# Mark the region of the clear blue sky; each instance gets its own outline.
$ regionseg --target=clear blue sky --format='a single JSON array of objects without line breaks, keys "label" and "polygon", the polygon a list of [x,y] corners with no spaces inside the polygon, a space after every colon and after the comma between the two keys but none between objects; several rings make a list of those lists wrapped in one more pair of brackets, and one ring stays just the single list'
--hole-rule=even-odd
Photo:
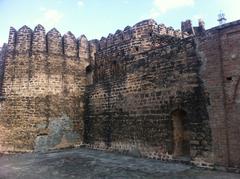
[{"label": "clear blue sky", "polygon": [[0,0],[0,47],[3,42],[7,42],[8,37],[9,27],[12,26],[18,29],[23,25],[27,25],[33,29],[37,24],[41,24],[45,27],[47,31],[54,27],[55,27],[63,34],[70,30],[77,38],[82,34],[86,35],[88,39],[99,38],[102,36],[106,36],[110,33],[114,33],[118,29],[123,29],[127,24],[131,26],[144,19],[153,18],[159,23],[163,23],[167,26],[171,26],[179,30],[181,21],[188,19],[192,20],[195,26],[200,18],[204,19],[207,28],[213,27],[218,25],[217,18],[218,13],[222,10],[225,14],[228,22],[240,19],[240,0]]}]

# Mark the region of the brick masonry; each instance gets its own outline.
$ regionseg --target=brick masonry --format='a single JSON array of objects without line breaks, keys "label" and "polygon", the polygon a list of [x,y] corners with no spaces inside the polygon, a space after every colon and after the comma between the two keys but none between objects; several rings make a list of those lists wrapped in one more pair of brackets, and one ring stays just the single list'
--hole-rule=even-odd
[{"label": "brick masonry", "polygon": [[[10,29],[8,48],[4,61],[5,65],[3,84],[1,91],[5,100],[1,102],[1,112],[0,116],[1,122],[0,146],[1,151],[26,151],[46,149],[51,149],[61,147],[66,147],[82,143],[83,129],[83,98],[86,80],[85,75],[85,68],[89,63],[86,57],[90,52],[84,51],[81,53],[86,53],[84,57],[79,57],[77,47],[79,46],[78,42],[73,35],[69,32],[62,37],[60,33],[54,28],[46,34],[44,28],[39,24],[33,31],[25,25],[17,31],[13,28]],[[89,42],[83,42],[82,45]]]},{"label": "brick masonry", "polygon": [[84,34],[77,39],[70,31],[63,36],[54,28],[46,34],[43,26],[39,25],[33,30],[25,26],[17,31],[10,27],[9,42],[2,48],[0,62],[1,99],[0,106],[0,152],[39,151],[72,146],[83,144],[96,149],[117,151],[134,155],[167,160],[189,160],[195,164],[205,166],[216,165],[239,168],[240,164],[239,152],[240,148],[239,140],[240,134],[239,115],[240,89],[239,85],[240,35],[240,22],[236,21],[207,30],[204,29],[204,22],[199,23],[199,27],[192,27],[191,21],[182,22],[182,32],[158,23],[153,20],[145,20],[131,27],[127,26],[124,30],[118,30],[114,33],[100,39],[88,41]]}]

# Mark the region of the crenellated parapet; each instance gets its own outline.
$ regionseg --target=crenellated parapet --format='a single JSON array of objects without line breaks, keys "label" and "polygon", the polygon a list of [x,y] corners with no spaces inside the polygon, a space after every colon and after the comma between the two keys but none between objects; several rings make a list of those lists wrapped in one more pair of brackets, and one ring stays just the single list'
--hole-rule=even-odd
[{"label": "crenellated parapet", "polygon": [[46,52],[46,39],[45,28],[41,25],[40,24],[36,26],[33,32],[32,50],[33,54],[35,52]]},{"label": "crenellated parapet", "polygon": [[168,27],[167,30],[167,35],[172,36],[176,35],[175,34],[175,29],[174,31],[173,27]]},{"label": "crenellated parapet", "polygon": [[123,34],[123,39],[124,41],[132,39],[132,28],[130,26],[126,26],[124,29]]},{"label": "crenellated parapet", "polygon": [[46,33],[45,28],[39,24],[32,30],[26,26],[21,27],[18,31],[14,28],[10,27],[8,43],[8,52],[20,54],[30,56],[33,54],[41,53],[45,53],[49,55],[60,55],[68,57],[83,58],[89,58],[89,43],[87,39],[84,35],[77,39],[71,32],[68,32],[62,36],[59,31],[55,28],[51,29],[50,31]]},{"label": "crenellated parapet", "polygon": [[62,54],[63,52],[62,39],[61,35],[58,30],[54,28],[48,32],[47,35],[47,43],[48,53],[51,54]]},{"label": "crenellated parapet", "polygon": [[175,30],[174,32],[174,36],[178,38],[182,38],[182,34],[180,30]]},{"label": "crenellated parapet", "polygon": [[[50,55],[62,55],[68,57],[73,57],[83,59],[95,58],[95,53],[102,53],[109,56],[110,55],[115,56],[119,54],[130,54],[141,53],[155,47],[154,46],[156,36],[169,36],[180,39],[190,36],[187,32],[191,26],[190,22],[188,21],[182,24],[183,33],[179,30],[175,30],[171,27],[167,27],[163,24],[157,24],[157,22],[152,19],[148,19],[140,22],[132,26],[127,26],[122,30],[118,30],[113,34],[110,33],[107,37],[103,37],[99,40],[94,40],[90,41],[83,35],[77,39],[71,32],[68,32],[62,36],[58,30],[54,28],[47,33],[42,25],[37,25],[32,31],[28,26],[24,26],[17,31],[17,30],[12,27],[10,28],[8,46],[8,52],[15,52],[19,54],[30,55],[38,53],[46,53]],[[162,43],[158,42],[157,48]],[[166,45],[165,41],[163,44]]]},{"label": "crenellated parapet", "polygon": [[110,33],[107,38],[107,47],[111,47],[114,43],[114,35]]},{"label": "crenellated parapet", "polygon": [[77,57],[78,52],[77,49],[77,41],[75,37],[71,32],[66,32],[68,33],[64,34],[63,39],[64,53],[66,56],[73,57]]},{"label": "crenellated parapet", "polygon": [[17,53],[21,53],[26,54],[30,52],[31,48],[32,35],[32,31],[29,27],[25,26],[23,26],[23,27],[19,29],[17,33],[16,44],[16,51]]},{"label": "crenellated parapet", "polygon": [[159,35],[163,35],[167,34],[167,29],[165,25],[163,24],[159,24],[158,27],[158,33]]},{"label": "crenellated parapet", "polygon": [[132,27],[133,29],[133,37],[138,38],[144,38],[152,36],[152,34],[157,32],[157,26],[158,28],[157,22],[152,19],[147,19],[149,20],[146,20],[139,22]]},{"label": "crenellated parapet", "polygon": [[167,27],[163,24],[157,24],[157,22],[152,19],[148,19],[135,24],[136,25],[126,27],[122,30],[118,30],[113,34],[110,33],[107,37],[102,37],[99,42],[99,50],[96,51],[95,74],[96,79],[104,79],[108,72],[107,70],[108,68],[112,69],[113,73],[112,74],[116,73],[115,66],[121,66],[123,67],[125,63],[125,59],[130,56],[135,56],[133,55],[141,54],[148,51],[166,46],[179,42],[183,38],[181,30],[176,30],[172,27]]},{"label": "crenellated parapet", "polygon": [[8,42],[8,51],[11,52],[15,50],[16,43],[17,33],[16,29],[12,27],[10,27],[9,35]]},{"label": "crenellated parapet", "polygon": [[[152,43],[152,39],[157,35],[158,36],[169,36],[177,38],[182,38],[183,36],[181,31],[180,30],[176,30],[171,27],[167,27],[163,24],[157,24],[157,22],[152,19],[148,19],[135,24],[131,27],[132,26],[127,26],[122,30],[118,30],[113,34],[110,33],[107,37],[102,37],[99,42],[100,46],[100,52],[102,51],[111,52],[111,49],[119,49],[133,53],[142,52],[149,49]],[[125,49],[126,47],[131,45],[131,48]],[[142,45],[143,40],[146,46]]]},{"label": "crenellated parapet", "polygon": [[89,43],[89,49],[90,57],[93,61],[95,58],[95,56],[98,49],[99,51],[99,41],[96,39],[92,40],[90,40]]},{"label": "crenellated parapet", "polygon": [[80,60],[83,59],[89,59],[89,44],[88,40],[85,35],[81,35],[78,40],[79,46],[79,54]]},{"label": "crenellated parapet", "polygon": [[113,37],[114,41],[114,43],[115,45],[121,43],[123,40],[123,34],[121,30],[117,30],[114,35]]},{"label": "crenellated parapet", "polygon": [[187,33],[189,35],[194,35],[194,30],[192,25],[192,21],[191,20],[187,20],[181,23],[181,28],[182,32],[186,34]]},{"label": "crenellated parapet", "polygon": [[102,50],[106,48],[107,46],[107,38],[103,37],[100,39],[99,45],[100,43],[100,50]]}]

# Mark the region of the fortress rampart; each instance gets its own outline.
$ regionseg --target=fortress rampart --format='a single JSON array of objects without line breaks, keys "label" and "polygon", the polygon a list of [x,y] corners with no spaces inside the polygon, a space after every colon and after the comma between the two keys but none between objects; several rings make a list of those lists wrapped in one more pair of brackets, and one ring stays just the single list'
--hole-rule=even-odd
[{"label": "fortress rampart", "polygon": [[122,152],[133,155],[165,160],[183,160],[205,167],[225,166],[231,168],[240,168],[239,121],[239,102],[240,90],[239,86],[240,22],[236,21],[207,30],[204,27],[204,22],[200,21],[198,27],[193,27],[190,20],[181,23],[181,31],[159,24],[150,19],[125,28],[100,39],[88,40],[84,34],[77,38],[70,32],[62,35],[54,28],[48,32],[40,25],[36,26],[33,30],[26,26],[17,30],[11,27],[8,42],[0,51],[0,152],[14,152],[43,151],[82,145],[96,149]]}]

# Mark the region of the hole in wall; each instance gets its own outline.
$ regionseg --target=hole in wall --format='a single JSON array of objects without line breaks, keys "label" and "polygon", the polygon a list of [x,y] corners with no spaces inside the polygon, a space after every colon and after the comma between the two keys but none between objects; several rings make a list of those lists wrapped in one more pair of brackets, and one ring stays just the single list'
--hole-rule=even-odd
[{"label": "hole in wall", "polygon": [[230,76],[231,77],[226,77],[226,80],[231,81],[232,81],[232,77]]}]

